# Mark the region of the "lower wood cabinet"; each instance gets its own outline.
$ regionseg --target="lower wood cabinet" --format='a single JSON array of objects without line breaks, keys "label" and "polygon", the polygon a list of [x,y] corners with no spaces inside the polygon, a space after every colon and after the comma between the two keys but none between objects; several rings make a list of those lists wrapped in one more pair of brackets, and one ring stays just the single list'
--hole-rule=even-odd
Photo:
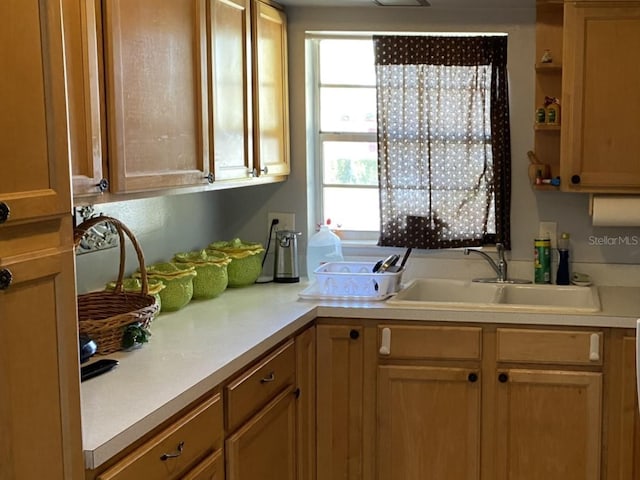
[{"label": "lower wood cabinet", "polygon": [[595,480],[600,479],[602,396],[602,373],[558,370],[510,369],[500,373],[497,388],[496,416],[497,420],[496,439],[496,480],[532,480],[536,479],[563,480],[572,479]]},{"label": "lower wood cabinet", "polygon": [[97,480],[133,480],[148,479],[169,480],[185,478],[219,478],[211,476],[207,477],[205,473],[195,475],[199,471],[211,471],[213,467],[205,463],[212,454],[221,452],[223,433],[223,408],[220,394],[215,394],[195,407],[165,429],[134,450],[98,476]]},{"label": "lower wood cabinet", "polygon": [[182,480],[224,480],[225,476],[224,465],[224,458],[222,450],[218,450],[218,451],[210,455],[201,462],[182,478]]},{"label": "lower wood cabinet", "polygon": [[496,328],[496,375],[493,384],[495,391],[495,479],[500,480],[531,480],[543,478],[551,480],[597,480],[601,478],[601,452],[603,405],[603,332],[595,330]]},{"label": "lower wood cabinet", "polygon": [[257,414],[248,421],[226,440],[227,466],[227,480],[295,480],[296,478],[295,432],[296,426],[295,389],[291,384]]},{"label": "lower wood cabinet", "polygon": [[364,327],[358,325],[340,324],[338,325],[318,325],[316,333],[317,343],[317,375],[316,379],[317,395],[316,419],[317,425],[317,480],[352,479],[367,478],[363,475],[364,463],[364,415],[363,408],[365,404],[364,359]]},{"label": "lower wood cabinet", "polygon": [[292,339],[267,354],[225,386],[227,434],[225,444],[227,480],[313,480],[315,476],[315,374],[316,370],[315,355],[315,327],[311,326]]},{"label": "lower wood cabinet", "polygon": [[[559,327],[537,328],[522,326],[427,324],[366,321],[351,323],[333,319],[320,319],[317,328],[317,366],[318,480],[339,478],[353,480],[415,480],[427,478],[502,480],[591,480],[602,479],[629,480],[637,478],[640,443],[632,339],[610,344],[617,330]],[[619,353],[609,352],[615,347]]]},{"label": "lower wood cabinet", "polygon": [[481,394],[480,369],[482,331],[481,327],[435,326],[414,326],[383,324],[376,327],[379,344],[377,355],[377,451],[378,455],[377,478],[381,480],[432,478],[445,478],[449,480],[468,480],[480,478]]},{"label": "lower wood cabinet", "polygon": [[480,455],[480,421],[481,391],[477,373],[465,368],[425,366],[381,365],[378,370],[378,480],[437,478],[452,480],[479,479]]}]

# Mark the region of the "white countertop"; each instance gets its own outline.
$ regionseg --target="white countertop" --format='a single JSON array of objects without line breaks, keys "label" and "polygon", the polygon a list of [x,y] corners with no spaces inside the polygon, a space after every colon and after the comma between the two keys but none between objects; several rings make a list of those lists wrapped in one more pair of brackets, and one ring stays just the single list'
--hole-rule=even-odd
[{"label": "white countertop", "polygon": [[451,321],[631,328],[636,328],[636,318],[640,316],[640,287],[599,287],[602,306],[602,312],[577,315],[568,315],[465,310],[455,311],[391,306],[379,301],[366,302],[350,301],[319,301],[299,300],[298,295],[307,283],[256,285],[240,289],[229,289],[216,299],[193,302],[178,312],[161,314],[152,325],[150,342],[132,352],[120,352],[106,356],[120,360],[120,365],[108,373],[81,383],[83,445],[86,468],[96,468],[175,414],[284,339],[320,316],[326,317],[430,321]]}]

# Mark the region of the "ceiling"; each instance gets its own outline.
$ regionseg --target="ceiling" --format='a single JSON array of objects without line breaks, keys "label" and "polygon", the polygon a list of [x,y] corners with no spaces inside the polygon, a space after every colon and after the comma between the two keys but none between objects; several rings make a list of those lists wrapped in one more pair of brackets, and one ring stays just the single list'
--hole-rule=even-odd
[{"label": "ceiling", "polygon": [[[535,8],[535,0],[428,0],[430,7],[419,7],[419,0],[376,0],[380,3],[391,3],[396,4],[400,2],[416,6],[412,8],[516,8]],[[378,6],[374,0],[277,0],[277,2],[287,7],[353,7],[376,8],[388,8]]]}]

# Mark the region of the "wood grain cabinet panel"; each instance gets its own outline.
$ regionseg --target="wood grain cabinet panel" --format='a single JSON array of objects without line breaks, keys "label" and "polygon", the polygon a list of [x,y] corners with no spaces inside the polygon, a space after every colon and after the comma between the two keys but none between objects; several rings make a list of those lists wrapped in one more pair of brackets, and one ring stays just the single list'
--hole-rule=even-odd
[{"label": "wood grain cabinet panel", "polygon": [[75,278],[71,217],[71,192],[69,168],[68,115],[66,99],[63,14],[61,2],[52,0],[7,0],[0,3],[0,158],[1,165],[0,180],[0,479],[26,479],[79,480],[83,476]]},{"label": "wood grain cabinet panel", "polygon": [[207,70],[207,24],[205,0],[104,0],[104,9],[108,135],[112,190],[117,193],[195,185],[206,185],[209,171],[209,146]]},{"label": "wood grain cabinet panel", "polygon": [[296,419],[295,393],[292,386],[282,392],[275,398],[262,410],[248,421],[226,440],[225,449],[227,456],[227,480],[296,480],[296,447],[295,443]]},{"label": "wood grain cabinet panel", "polygon": [[563,109],[561,155],[561,172],[563,189],[571,191],[637,193],[640,189],[640,137],[637,130],[637,119],[640,108],[640,64],[632,53],[640,50],[640,2],[569,2],[565,3],[564,32]]},{"label": "wood grain cabinet panel", "polygon": [[180,477],[199,459],[221,448],[223,440],[223,412],[220,394],[215,394],[194,408],[164,430],[134,450],[113,466],[98,476],[97,480],[139,480],[144,478],[173,480]]},{"label": "wood grain cabinet panel", "polygon": [[260,409],[278,393],[286,387],[295,384],[295,349],[293,341],[289,341],[255,365],[225,387],[225,391],[227,402],[227,431],[233,431]]},{"label": "wood grain cabinet panel", "polygon": [[216,181],[234,179],[248,178],[253,167],[252,86],[250,0],[212,0],[210,13],[211,71],[213,76],[210,82],[211,93],[214,164]]},{"label": "wood grain cabinet panel", "polygon": [[384,365],[378,367],[378,480],[441,478],[451,480],[464,480],[479,479],[480,470],[481,392],[477,369],[445,367]]},{"label": "wood grain cabinet panel", "polygon": [[225,476],[224,467],[224,458],[222,449],[210,455],[201,462],[180,480],[224,480]]},{"label": "wood grain cabinet panel", "polygon": [[96,195],[108,190],[108,174],[103,147],[104,111],[100,66],[102,46],[99,37],[98,21],[100,12],[96,10],[96,0],[63,0],[63,6],[65,30],[65,53],[67,64],[67,93],[68,97],[70,153],[73,190],[73,196]]},{"label": "wood grain cabinet panel", "polygon": [[601,468],[602,392],[602,372],[548,371],[520,369],[500,370],[496,398],[497,437],[496,450],[496,480],[502,480],[599,480]]},{"label": "wood grain cabinet panel", "polygon": [[260,175],[287,175],[290,171],[289,148],[289,124],[287,48],[286,16],[284,12],[266,3],[254,0],[252,4],[253,48],[253,65],[254,75],[253,79],[254,111],[254,165]]},{"label": "wood grain cabinet panel", "polygon": [[46,0],[6,0],[0,4],[0,72],[0,104],[2,108],[0,119],[0,157],[2,161],[0,185],[0,218],[4,218],[3,210],[8,209],[8,223],[70,213],[71,205],[71,192],[68,168],[67,113],[65,90],[65,69],[63,51],[63,38],[62,15],[58,2]]}]

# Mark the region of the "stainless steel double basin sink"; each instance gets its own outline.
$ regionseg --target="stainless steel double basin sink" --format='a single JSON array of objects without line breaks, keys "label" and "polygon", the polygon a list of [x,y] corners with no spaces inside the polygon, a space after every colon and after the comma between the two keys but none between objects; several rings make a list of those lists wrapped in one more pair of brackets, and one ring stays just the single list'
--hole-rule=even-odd
[{"label": "stainless steel double basin sink", "polygon": [[450,309],[515,311],[528,311],[554,313],[571,313],[575,314],[597,312],[601,310],[601,305],[597,287],[593,286],[586,287],[570,285],[566,286],[535,284],[483,283],[461,280],[429,278],[419,278],[410,282],[394,296],[387,300],[387,304],[429,308]]}]

